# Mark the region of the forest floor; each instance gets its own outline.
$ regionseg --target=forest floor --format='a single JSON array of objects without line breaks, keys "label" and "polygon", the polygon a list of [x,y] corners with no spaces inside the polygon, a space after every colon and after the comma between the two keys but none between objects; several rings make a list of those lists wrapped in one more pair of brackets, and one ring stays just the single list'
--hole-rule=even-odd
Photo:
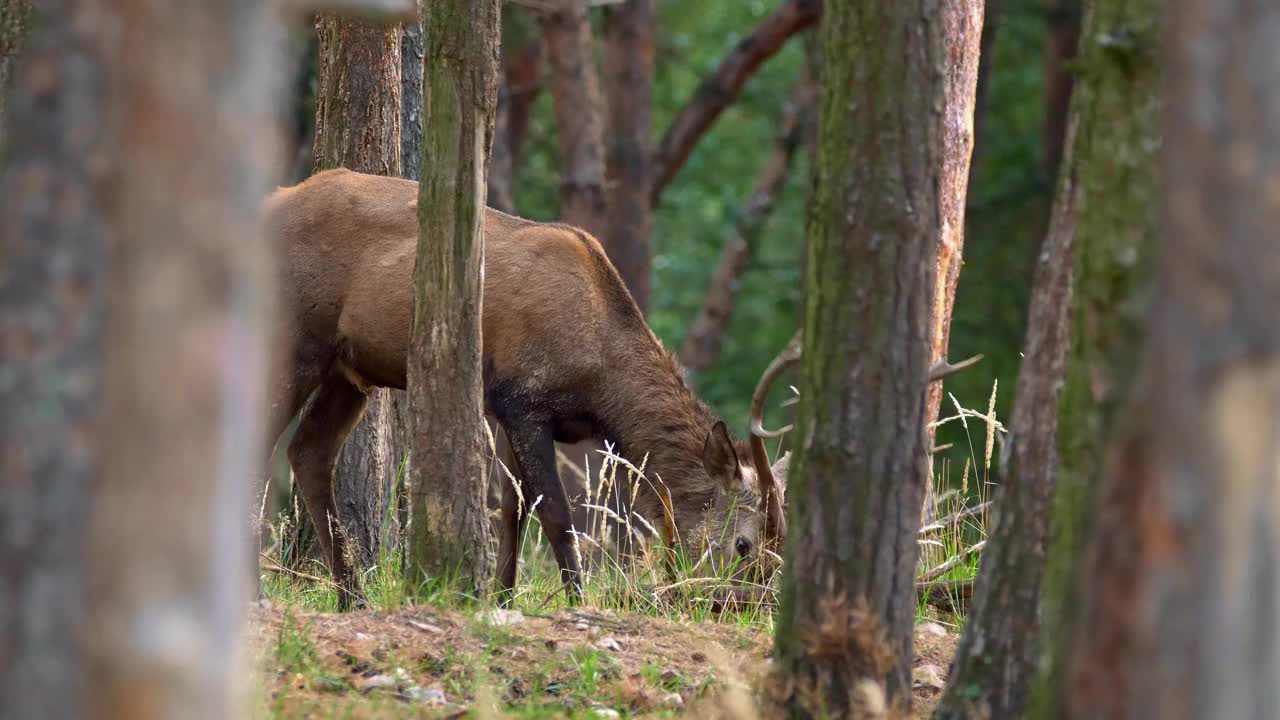
[{"label": "forest floor", "polygon": [[[489,609],[469,612],[423,608],[326,614],[272,602],[252,610],[252,645],[258,684],[255,717],[300,718],[584,717],[764,717],[759,708],[767,695],[773,638],[757,624],[674,621],[646,614],[586,609],[560,609],[541,614]],[[916,626],[912,717],[927,718],[938,700],[959,634],[927,619]]]}]

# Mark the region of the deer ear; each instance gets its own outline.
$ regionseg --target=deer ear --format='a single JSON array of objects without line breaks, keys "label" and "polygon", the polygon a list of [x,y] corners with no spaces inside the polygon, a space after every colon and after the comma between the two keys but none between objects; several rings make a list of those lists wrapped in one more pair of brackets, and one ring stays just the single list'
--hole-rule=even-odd
[{"label": "deer ear", "polygon": [[731,487],[738,469],[739,460],[726,426],[723,421],[717,421],[709,433],[704,443],[703,454],[703,462],[705,470],[711,478],[718,480],[726,487]]}]

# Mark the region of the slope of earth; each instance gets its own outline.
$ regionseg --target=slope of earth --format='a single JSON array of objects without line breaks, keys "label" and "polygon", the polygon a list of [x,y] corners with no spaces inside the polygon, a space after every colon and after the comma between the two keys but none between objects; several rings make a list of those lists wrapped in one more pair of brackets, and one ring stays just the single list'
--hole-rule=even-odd
[{"label": "slope of earth", "polygon": [[[372,611],[332,614],[269,606],[252,610],[251,641],[256,671],[255,717],[303,718],[580,717],[759,717],[757,688],[766,687],[772,639],[756,625],[675,622],[644,615],[580,609],[533,615],[491,609],[474,614],[418,608],[393,612]],[[913,717],[927,717],[937,700],[958,636],[933,623],[917,626]]]}]

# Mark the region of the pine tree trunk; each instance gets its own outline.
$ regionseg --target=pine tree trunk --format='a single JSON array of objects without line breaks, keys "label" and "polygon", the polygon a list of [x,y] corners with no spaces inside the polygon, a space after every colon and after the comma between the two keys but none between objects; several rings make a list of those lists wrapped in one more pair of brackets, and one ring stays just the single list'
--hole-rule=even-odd
[{"label": "pine tree trunk", "polygon": [[[973,128],[984,0],[955,0],[946,4],[938,13],[943,23],[947,47],[944,64],[944,88],[942,100],[943,124],[940,141],[941,183],[941,229],[937,239],[936,272],[931,338],[934,360],[946,358],[959,275],[963,262],[965,211],[973,138]],[[944,388],[943,381],[929,385],[925,423],[931,426],[938,419]],[[936,430],[929,426],[927,433],[931,447]]]},{"label": "pine tree trunk", "polygon": [[5,157],[5,148],[7,105],[7,99],[13,83],[14,73],[18,58],[22,51],[27,31],[28,20],[31,10],[30,0],[0,0],[0,168]]},{"label": "pine tree trunk", "polygon": [[[974,598],[935,718],[971,718],[1024,717],[1039,658],[1041,582],[1047,554],[1050,508],[1057,465],[1057,420],[1059,391],[1064,381],[1071,337],[1072,277],[1081,192],[1074,167],[1068,165],[1060,180],[1048,235],[1041,247],[1032,284],[1023,357],[1015,393],[1015,402],[994,500],[993,526],[981,560]],[[1079,108],[1072,113],[1071,128],[1079,124]],[[1068,140],[1068,164],[1070,160],[1072,140]]]},{"label": "pine tree trunk", "polygon": [[1078,628],[1069,641],[1061,701],[1067,718],[1210,717],[1269,717],[1275,713],[1275,679],[1280,672],[1280,644],[1273,629],[1277,581],[1276,489],[1280,486],[1280,326],[1273,315],[1280,296],[1280,273],[1276,273],[1275,230],[1280,220],[1276,189],[1280,173],[1280,69],[1274,51],[1280,41],[1280,5],[1244,1],[1177,0],[1163,3],[1161,23],[1136,13],[1125,17],[1128,34],[1107,37],[1113,54],[1117,37],[1125,43],[1118,58],[1130,77],[1143,65],[1162,61],[1159,233],[1162,245],[1151,312],[1145,326],[1148,343],[1121,429],[1112,436],[1093,508],[1093,527],[1081,557]]},{"label": "pine tree trunk", "polygon": [[[372,27],[330,16],[321,16],[316,23],[319,47],[316,135],[313,156],[313,171],[338,167],[385,176],[399,176],[401,171],[400,95],[401,91],[401,29]],[[394,446],[396,405],[405,402],[403,392],[379,389],[372,392],[365,416],[352,432],[339,457],[335,471],[335,497],[339,518],[355,552],[357,566],[364,569],[377,562],[388,502],[404,450]]]},{"label": "pine tree trunk", "polygon": [[[560,221],[585,229],[601,240],[607,237],[603,105],[594,60],[590,20],[587,2],[567,2],[564,8],[546,14],[540,20],[548,52],[553,100],[558,132],[560,161]],[[629,270],[618,267],[625,279]]]},{"label": "pine tree trunk", "polygon": [[415,274],[415,313],[408,368],[412,410],[415,463],[407,570],[415,587],[428,578],[454,579],[471,592],[486,592],[492,572],[493,558],[484,502],[485,438],[483,427],[480,320],[484,239],[481,229],[486,193],[485,176],[493,139],[497,84],[499,15],[498,0],[434,0],[427,4],[424,22],[427,50],[424,94],[426,98],[423,177],[419,187],[419,236]]},{"label": "pine tree trunk", "polygon": [[654,0],[627,0],[605,9],[605,70],[609,118],[606,175],[608,180],[607,233],[601,238],[607,253],[642,311],[647,310],[651,287],[651,245],[652,213],[648,197],[652,171],[652,139],[651,112],[653,95],[656,12]]},{"label": "pine tree trunk", "polygon": [[764,226],[770,216],[789,175],[795,152],[805,139],[806,131],[812,124],[816,91],[810,70],[805,69],[797,82],[774,138],[773,146],[758,174],[746,202],[734,219],[703,302],[681,347],[680,360],[691,374],[711,368],[719,360],[723,339],[727,334],[742,280]]},{"label": "pine tree trunk", "polygon": [[912,631],[916,597],[917,532],[926,481],[925,380],[930,359],[930,329],[937,250],[942,221],[943,100],[947,85],[941,70],[953,39],[946,36],[946,25],[931,20],[936,4],[922,1],[871,4],[849,0],[827,0],[822,12],[819,129],[807,229],[804,331],[797,455],[788,489],[790,518],[776,652],[794,717],[847,716],[876,697],[909,706],[911,689]]},{"label": "pine tree trunk", "polygon": [[[100,118],[109,112],[108,57],[100,36],[103,26],[72,23],[77,0],[48,0],[28,42],[24,64],[14,76],[6,120],[13,145],[0,187],[0,408],[0,618],[0,714],[8,718],[83,718],[84,668],[77,644],[83,621],[84,522],[98,461],[93,439],[99,430],[97,400],[100,392],[106,265],[109,242],[107,176],[90,161],[115,149]],[[13,16],[7,14],[1,32],[11,32]],[[8,14],[14,5],[0,2]]]},{"label": "pine tree trunk", "polygon": [[1079,42],[1080,26],[1082,13],[1081,0],[1052,0],[1048,9],[1049,31],[1045,54],[1045,101],[1042,146],[1043,168],[1046,178],[1056,178],[1063,157],[1068,121],[1068,115],[1074,80],[1069,64],[1074,60]]},{"label": "pine tree trunk", "polygon": [[[1069,162],[1080,194],[1073,287],[1072,342],[1065,383],[1059,397],[1058,448],[1059,460],[1052,502],[1051,536],[1043,583],[1041,645],[1042,667],[1033,689],[1031,716],[1057,718],[1066,670],[1065,652],[1080,619],[1077,615],[1082,569],[1078,566],[1103,465],[1103,445],[1114,432],[1116,413],[1133,376],[1146,305],[1148,268],[1155,228],[1157,122],[1158,118],[1155,17],[1157,3],[1152,0],[1092,0],[1087,6],[1078,54],[1080,74],[1073,91],[1072,112],[1077,117]],[[1126,38],[1124,48],[1115,47],[1114,38]]]},{"label": "pine tree trunk", "polygon": [[985,0],[984,5],[982,30],[979,45],[979,53],[972,128],[973,145],[971,153],[969,185],[973,187],[980,160],[985,130],[985,120],[989,106],[990,82],[992,68],[994,64],[994,53],[995,43],[1002,20],[1003,0]]},{"label": "pine tree trunk", "polygon": [[208,0],[198,3],[85,3],[66,15],[78,19],[91,10],[109,48],[110,106],[92,120],[106,122],[116,163],[97,191],[105,199],[112,242],[107,293],[98,476],[89,490],[85,569],[86,604],[93,611],[81,634],[89,675],[86,709],[102,718],[227,718],[241,714],[237,696],[243,613],[248,608],[250,478],[259,477],[266,451],[267,383],[274,323],[274,246],[262,230],[260,208],[279,168],[275,134],[262,129],[284,85],[270,51],[278,39],[270,6],[255,0]]}]

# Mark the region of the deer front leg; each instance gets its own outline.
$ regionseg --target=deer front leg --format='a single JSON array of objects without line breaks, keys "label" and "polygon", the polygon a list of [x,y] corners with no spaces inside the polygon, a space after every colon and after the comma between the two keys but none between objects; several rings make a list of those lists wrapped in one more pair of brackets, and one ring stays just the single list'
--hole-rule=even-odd
[{"label": "deer front leg", "polygon": [[[578,603],[582,597],[581,574],[578,558],[577,543],[566,493],[556,470],[553,435],[549,423],[526,421],[508,422],[506,428],[513,455],[518,466],[525,508],[509,522],[509,504],[516,504],[514,489],[504,492],[503,534],[500,546],[501,591],[508,599],[514,586],[515,568],[519,553],[519,531],[523,523],[523,516],[536,502],[539,518],[548,537],[559,567],[562,581],[571,603]],[[516,533],[510,543],[506,542],[509,533]]]}]

